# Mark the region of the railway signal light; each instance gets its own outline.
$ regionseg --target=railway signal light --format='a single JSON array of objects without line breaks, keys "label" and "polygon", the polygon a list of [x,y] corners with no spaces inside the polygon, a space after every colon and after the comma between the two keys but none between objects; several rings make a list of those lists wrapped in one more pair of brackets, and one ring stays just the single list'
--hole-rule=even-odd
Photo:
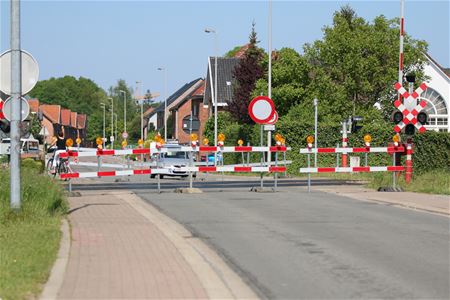
[{"label": "railway signal light", "polygon": [[363,120],[363,117],[357,116],[352,116],[351,119],[351,133],[355,133],[360,130],[363,126],[362,125],[358,125],[358,121],[359,122]]},{"label": "railway signal light", "polygon": [[77,136],[76,143],[78,145],[82,144],[81,143],[81,139],[78,137]]},{"label": "railway signal light", "polygon": [[283,145],[285,141],[284,137],[281,134],[277,133],[275,135],[276,144],[279,146]]},{"label": "railway signal light", "polygon": [[244,142],[242,139],[239,139],[237,142],[237,143],[239,146],[243,146]]},{"label": "railway signal light", "polygon": [[204,146],[208,146],[209,142],[209,139],[208,138],[204,138],[202,141],[202,142]]}]

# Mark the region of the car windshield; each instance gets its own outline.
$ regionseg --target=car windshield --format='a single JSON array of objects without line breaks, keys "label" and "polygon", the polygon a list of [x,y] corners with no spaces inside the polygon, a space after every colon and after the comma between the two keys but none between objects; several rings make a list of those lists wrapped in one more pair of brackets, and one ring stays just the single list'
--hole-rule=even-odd
[{"label": "car windshield", "polygon": [[10,140],[2,140],[1,144],[2,143],[7,144],[10,144]]},{"label": "car windshield", "polygon": [[164,157],[167,158],[172,158],[185,159],[186,157],[185,152],[179,151],[175,151],[177,152],[168,152],[164,154]]}]

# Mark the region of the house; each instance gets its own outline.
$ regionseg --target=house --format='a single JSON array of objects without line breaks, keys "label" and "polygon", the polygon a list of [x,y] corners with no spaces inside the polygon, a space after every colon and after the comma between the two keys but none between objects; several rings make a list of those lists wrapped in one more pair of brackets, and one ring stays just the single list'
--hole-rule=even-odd
[{"label": "house", "polygon": [[51,143],[54,136],[61,130],[62,126],[64,126],[64,133],[66,138],[71,138],[75,142],[76,138],[80,137],[83,143],[85,140],[87,132],[86,128],[87,122],[87,116],[84,114],[80,114],[76,112],[72,112],[71,110],[63,108],[59,105],[54,105],[44,104],[39,106],[39,110],[42,114],[43,119],[41,124],[43,128],[40,133],[44,136],[44,140],[46,144]]},{"label": "house", "polygon": [[428,87],[420,96],[421,99],[426,101],[427,104],[424,110],[428,113],[429,117],[428,125],[424,126],[428,129],[426,130],[445,131],[450,132],[450,68],[444,68],[437,63],[429,54],[425,54],[427,61],[424,68],[424,74],[431,78],[426,83]]},{"label": "house", "polygon": [[[165,117],[168,120],[170,116],[171,109],[181,101],[190,95],[201,85],[203,80],[200,77],[184,85],[164,101],[154,110],[147,116],[148,120],[147,126],[148,128],[152,127],[152,126],[162,134],[164,132],[164,113],[166,107],[167,115]],[[174,134],[176,130],[174,121],[167,123],[168,130],[167,137],[168,139],[175,138]],[[167,108],[166,105],[166,101],[167,103]]]},{"label": "house", "polygon": [[45,105],[40,105],[39,109],[42,114],[43,119],[42,124],[43,130],[41,131],[44,138],[44,142],[48,144],[52,142],[52,139],[57,133],[61,128],[61,105],[53,105],[43,104]]},{"label": "house", "polygon": [[[240,58],[236,57],[229,58],[221,57],[217,57],[217,74],[218,72],[217,81],[217,103],[218,111],[223,110],[233,98],[234,94],[233,88],[236,83],[234,76],[234,69],[239,64]],[[213,99],[215,83],[215,69],[216,57],[209,57],[208,60],[207,72],[203,105],[209,108],[209,116],[213,115],[214,109],[214,103]]]},{"label": "house", "polygon": [[204,135],[205,125],[208,119],[208,108],[202,105],[204,96],[205,84],[205,80],[201,79],[194,85],[197,88],[191,93],[187,95],[182,99],[170,107],[170,111],[174,116],[174,136],[181,144],[190,143],[190,133],[196,133],[200,140]]}]

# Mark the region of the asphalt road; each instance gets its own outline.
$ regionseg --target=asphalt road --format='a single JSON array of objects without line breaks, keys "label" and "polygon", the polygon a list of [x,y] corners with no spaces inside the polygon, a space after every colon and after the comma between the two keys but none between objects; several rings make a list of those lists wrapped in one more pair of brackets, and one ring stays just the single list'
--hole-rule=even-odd
[{"label": "asphalt road", "polygon": [[420,298],[449,299],[449,218],[375,203],[355,200],[315,191],[308,195],[304,189],[286,186],[279,193],[255,193],[243,188],[218,192],[210,190],[202,194],[184,194],[166,193],[158,194],[148,190],[134,189],[136,193],[188,228],[196,235],[212,246],[248,283],[261,296],[266,298],[289,299],[409,298]]}]

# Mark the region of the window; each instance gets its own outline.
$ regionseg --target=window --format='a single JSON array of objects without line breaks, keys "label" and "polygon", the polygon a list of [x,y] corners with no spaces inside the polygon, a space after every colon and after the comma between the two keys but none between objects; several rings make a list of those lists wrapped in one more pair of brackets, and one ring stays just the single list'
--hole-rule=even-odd
[{"label": "window", "polygon": [[428,114],[439,115],[447,115],[448,111],[444,99],[438,92],[431,88],[427,88],[427,90],[426,90],[421,94],[420,99],[425,100],[427,104],[425,108],[424,109]]},{"label": "window", "polygon": [[197,101],[191,101],[191,108],[192,114],[194,117],[198,117],[199,115],[199,104],[201,104]]}]

